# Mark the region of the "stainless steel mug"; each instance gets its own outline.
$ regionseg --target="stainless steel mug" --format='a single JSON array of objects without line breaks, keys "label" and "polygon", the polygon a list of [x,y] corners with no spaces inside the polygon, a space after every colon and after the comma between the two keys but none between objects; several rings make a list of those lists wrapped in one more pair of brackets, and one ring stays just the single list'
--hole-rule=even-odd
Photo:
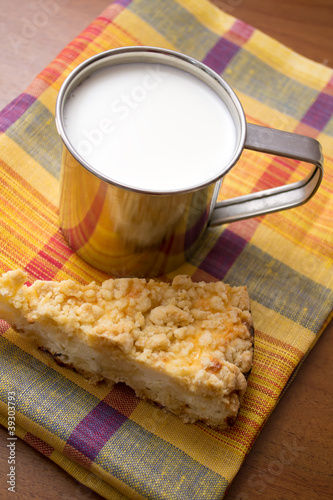
[{"label": "stainless steel mug", "polygon": [[[197,60],[180,53],[160,48],[139,46],[121,48],[103,52],[88,59],[71,72],[61,87],[56,104],[56,125],[64,145],[61,175],[60,222],[63,233],[69,244],[80,257],[95,267],[115,276],[133,276],[144,277],[161,275],[179,266],[195,251],[207,227],[219,225],[298,206],[308,201],[319,187],[323,173],[323,163],[320,143],[312,138],[247,123],[243,109],[236,95],[227,83],[212,70]],[[215,91],[228,108],[236,126],[237,143],[232,160],[221,167],[220,172],[213,178],[209,178],[201,185],[178,191],[154,192],[148,189],[139,189],[112,181],[83,159],[69,140],[64,122],[64,107],[69,96],[82,82],[96,71],[107,66],[133,63],[140,62],[172,66],[193,75],[201,80]],[[237,162],[244,148],[296,159],[310,163],[314,166],[308,176],[301,181],[221,202],[216,202],[223,178]]]}]

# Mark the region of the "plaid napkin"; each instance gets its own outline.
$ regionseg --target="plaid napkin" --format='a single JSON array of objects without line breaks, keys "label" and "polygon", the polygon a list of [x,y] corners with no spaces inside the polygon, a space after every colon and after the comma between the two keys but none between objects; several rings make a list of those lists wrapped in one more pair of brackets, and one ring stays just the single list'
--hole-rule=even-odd
[{"label": "plaid napkin", "polygon": [[[104,50],[127,45],[155,45],[183,52],[205,62],[225,78],[238,94],[250,122],[316,137],[322,145],[325,157],[325,175],[320,189],[308,203],[298,208],[209,230],[200,249],[187,263],[170,275],[187,272],[197,280],[221,279],[233,285],[247,285],[252,299],[252,310],[256,329],[254,366],[238,420],[231,431],[218,432],[201,425],[184,425],[177,418],[136,398],[132,391],[121,385],[112,387],[89,385],[79,374],[55,364],[52,359],[13,332],[4,321],[0,320],[1,363],[0,368],[0,422],[7,426],[8,393],[15,394],[16,434],[66,470],[79,481],[108,499],[221,499],[265,422],[332,315],[333,291],[332,253],[333,129],[333,70],[300,56],[246,24],[222,12],[205,0],[175,0],[171,1],[119,0],[111,5],[48,66],[21,95],[1,112],[0,162],[0,272],[20,267],[27,271],[30,281],[37,279],[60,280],[70,278],[82,283],[94,280],[99,283],[108,277],[81,261],[66,244],[58,225],[58,181],[62,145],[56,131],[54,120],[55,101],[62,82],[72,69],[88,57]],[[302,179],[310,167],[294,161],[246,151],[237,165],[224,182],[223,196],[231,197]]]}]

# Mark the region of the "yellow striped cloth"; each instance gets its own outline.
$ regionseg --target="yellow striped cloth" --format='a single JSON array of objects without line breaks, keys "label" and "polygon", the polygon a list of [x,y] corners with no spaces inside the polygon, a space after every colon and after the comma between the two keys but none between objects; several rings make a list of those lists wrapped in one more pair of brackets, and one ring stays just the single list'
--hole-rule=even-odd
[{"label": "yellow striped cloth", "polygon": [[[325,158],[325,175],[320,189],[307,204],[291,210],[260,217],[209,230],[198,252],[185,264],[169,276],[185,272],[198,280],[222,279],[233,285],[247,285],[252,301],[252,310],[256,329],[254,363],[239,418],[231,431],[217,432],[201,424],[184,425],[174,416],[137,399],[132,391],[121,385],[110,388],[89,385],[80,375],[57,365],[44,353],[35,349],[0,320],[0,423],[8,426],[8,407],[15,408],[15,433],[66,470],[79,481],[108,499],[215,499],[222,498],[265,422],[332,315],[333,291],[332,253],[333,179],[333,70],[300,56],[246,24],[221,11],[205,0],[131,0],[118,0],[113,3],[46,68],[23,93],[0,113],[0,272],[20,267],[25,269],[30,279],[73,279],[83,284],[92,280],[100,283],[106,276],[79,259],[65,243],[58,224],[58,181],[62,146],[54,124],[55,103],[60,86],[70,71],[87,58],[104,50],[129,45],[152,45],[177,50],[203,61],[224,77],[239,95],[249,122],[313,136],[322,144]],[[304,178],[308,167],[294,161],[246,151],[224,182],[224,196],[232,197]]]}]

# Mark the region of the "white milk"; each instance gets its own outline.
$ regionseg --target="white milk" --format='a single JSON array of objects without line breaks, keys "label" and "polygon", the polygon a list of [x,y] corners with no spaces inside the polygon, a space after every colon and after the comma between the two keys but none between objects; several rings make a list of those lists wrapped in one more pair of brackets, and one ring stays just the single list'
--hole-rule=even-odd
[{"label": "white milk", "polygon": [[236,135],[235,126],[226,106],[213,90],[194,76],[169,66],[141,63],[112,66],[99,70],[82,83],[70,96],[65,106],[64,117],[65,130],[70,141],[76,150],[93,168],[111,180],[126,186],[157,192],[181,190],[197,186],[219,174],[232,158],[236,147]]}]

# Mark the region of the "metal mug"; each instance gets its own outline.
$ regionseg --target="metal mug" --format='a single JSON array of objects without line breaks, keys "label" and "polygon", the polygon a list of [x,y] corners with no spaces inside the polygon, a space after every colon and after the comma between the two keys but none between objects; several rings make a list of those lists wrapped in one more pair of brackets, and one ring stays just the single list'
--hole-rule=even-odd
[{"label": "metal mug", "polygon": [[[235,93],[221,77],[204,64],[184,54],[160,48],[139,46],[109,50],[89,58],[72,71],[61,87],[56,104],[56,125],[64,145],[61,170],[60,225],[67,242],[81,258],[96,268],[117,277],[130,276],[144,277],[162,275],[184,263],[197,248],[208,226],[219,225],[295,207],[308,201],[319,187],[323,173],[323,163],[320,143],[312,138],[247,123],[243,109]],[[190,187],[181,191],[155,192],[117,183],[102,174],[80,156],[69,140],[64,123],[64,107],[69,94],[94,72],[109,65],[127,64],[141,62],[172,66],[191,74],[200,79],[214,90],[227,106],[233,118],[237,133],[237,143],[232,160],[227,165],[222,165],[218,175],[208,179],[202,185]],[[223,178],[237,162],[244,148],[300,160],[315,165],[309,175],[301,181],[220,202],[216,202]]]}]

